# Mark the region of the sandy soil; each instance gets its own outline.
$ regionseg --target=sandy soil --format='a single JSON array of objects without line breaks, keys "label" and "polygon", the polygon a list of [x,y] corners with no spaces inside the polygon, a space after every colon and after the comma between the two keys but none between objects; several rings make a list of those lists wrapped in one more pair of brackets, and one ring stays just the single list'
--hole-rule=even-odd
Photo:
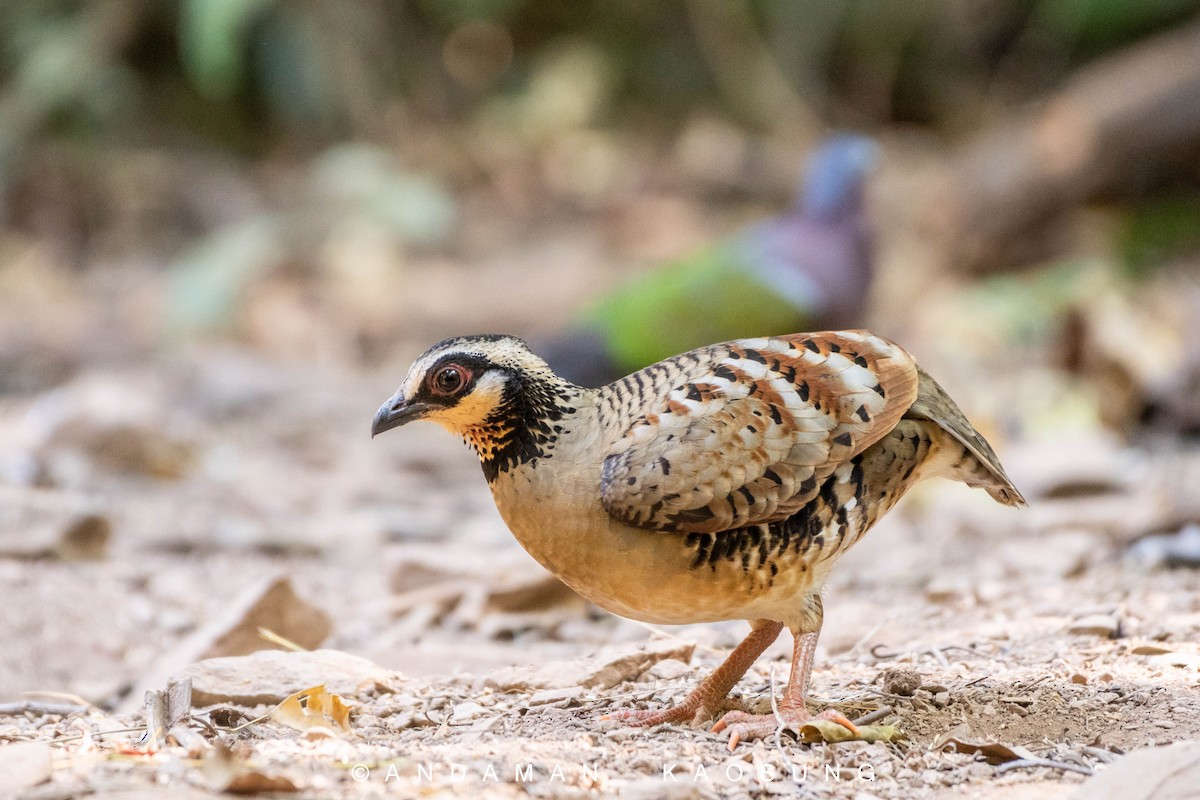
[{"label": "sandy soil", "polygon": [[[736,623],[656,631],[612,617],[555,588],[504,531],[468,452],[430,425],[371,442],[366,432],[374,405],[391,391],[400,359],[372,373],[284,366],[221,347],[157,365],[86,371],[64,388],[6,406],[4,463],[11,476],[32,469],[45,487],[9,485],[0,574],[0,701],[19,702],[26,691],[69,692],[94,706],[63,717],[32,704],[0,716],[0,741],[53,741],[50,777],[20,789],[19,797],[112,796],[206,796],[223,781],[211,742],[230,742],[230,763],[287,779],[311,796],[571,796],[596,792],[633,797],[784,796],[950,798],[1060,798],[1128,750],[1200,737],[1200,604],[1192,571],[1140,568],[1124,554],[1131,536],[1187,512],[1142,491],[1186,472],[1189,454],[1059,448],[1054,461],[1035,447],[1009,449],[1015,480],[1030,489],[1032,509],[1009,511],[962,487],[929,484],[911,497],[842,561],[827,594],[827,621],[814,680],[814,699],[857,717],[883,707],[908,738],[891,744],[755,742],[729,753],[721,736],[678,726],[636,731],[598,718],[613,706],[656,707],[680,697],[735,644],[746,626]],[[148,754],[140,733],[104,733],[144,725],[136,695],[145,679],[239,594],[272,574],[288,576],[299,595],[331,616],[333,628],[323,647],[365,656],[390,674],[347,693],[353,735],[314,738],[270,721],[228,730],[268,709],[197,711],[200,746],[168,745]],[[691,659],[625,663],[612,685],[577,686],[580,672],[543,666],[603,652],[663,647],[696,644]],[[768,710],[771,683],[785,675],[788,644],[781,640],[737,688],[743,706]],[[65,521],[92,512],[111,525],[111,539],[76,552],[62,545]],[[995,760],[940,749],[945,740],[1020,748],[1025,761],[984,749]],[[1075,485],[1109,464],[1115,480],[1106,487]],[[1116,481],[1135,462],[1142,481]]]}]

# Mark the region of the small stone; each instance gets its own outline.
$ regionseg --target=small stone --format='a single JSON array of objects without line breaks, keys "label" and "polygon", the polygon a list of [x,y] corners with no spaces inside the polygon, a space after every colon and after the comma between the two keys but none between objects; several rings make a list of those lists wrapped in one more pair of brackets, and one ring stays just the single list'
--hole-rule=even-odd
[{"label": "small stone", "polygon": [[642,680],[676,681],[691,672],[691,666],[677,659],[665,659],[656,663],[642,676]]},{"label": "small stone", "polygon": [[1088,781],[1071,796],[1071,800],[1180,800],[1195,797],[1195,788],[1200,779],[1200,742],[1178,742],[1164,746],[1147,747],[1129,753]]},{"label": "small stone", "polygon": [[182,670],[174,680],[179,681],[190,678],[192,682],[192,706],[199,707],[224,703],[250,706],[279,703],[294,692],[321,684],[332,694],[352,695],[360,684],[374,680],[395,680],[398,675],[365,659],[338,651],[322,650],[307,652],[290,652],[275,650],[264,650],[247,656],[215,658],[197,662]]},{"label": "small stone", "polygon": [[1154,645],[1140,645],[1130,650],[1130,654],[1135,655],[1140,655],[1155,656],[1168,654],[1172,652],[1170,649]]},{"label": "small stone", "polygon": [[968,578],[953,578],[946,576],[939,576],[930,580],[925,589],[925,599],[932,603],[955,603],[974,596],[974,588]]},{"label": "small stone", "polygon": [[901,668],[889,668],[880,673],[878,679],[885,693],[907,697],[913,696],[916,691],[920,688],[922,683],[920,674],[913,670]]},{"label": "small stone", "polygon": [[[327,614],[296,595],[287,577],[265,576],[259,583],[251,586],[235,599],[220,613],[174,648],[166,652],[145,671],[127,703],[130,712],[138,707],[133,700],[140,700],[145,691],[165,685],[171,677],[192,665],[218,660],[225,657],[247,656],[272,646],[263,640],[259,630],[268,630],[286,640],[305,648],[317,648],[332,629],[332,621]],[[295,686],[294,691],[321,683],[322,679],[318,677],[314,682]]]},{"label": "small stone", "polygon": [[1071,683],[1081,685],[1088,685],[1088,678],[1084,675],[1080,673],[1075,673],[1070,676]]},{"label": "small stone", "polygon": [[1077,635],[1091,635],[1106,638],[1118,638],[1120,634],[1120,622],[1115,616],[1098,614],[1083,617],[1071,623],[1068,629],[1069,633]]},{"label": "small stone", "polygon": [[100,560],[105,557],[112,534],[112,527],[107,518],[96,514],[84,514],[67,525],[55,549],[55,555],[65,560]]},{"label": "small stone", "polygon": [[579,697],[583,692],[583,688],[579,686],[574,686],[558,689],[549,689],[536,692],[528,699],[527,703],[529,707],[551,705],[561,707],[566,707],[573,700]]},{"label": "small stone", "polygon": [[450,718],[450,724],[459,724],[470,720],[481,715],[487,711],[485,707],[478,703],[471,701],[464,701],[455,705]]}]

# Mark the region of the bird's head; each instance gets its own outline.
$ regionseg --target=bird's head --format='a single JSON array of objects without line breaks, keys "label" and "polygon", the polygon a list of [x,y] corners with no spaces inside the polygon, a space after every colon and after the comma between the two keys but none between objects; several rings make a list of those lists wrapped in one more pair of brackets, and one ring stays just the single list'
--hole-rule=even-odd
[{"label": "bird's head", "polygon": [[856,210],[861,202],[864,179],[878,159],[879,147],[874,141],[862,135],[843,133],[829,137],[810,155],[798,205],[805,214],[816,218],[827,219]]},{"label": "bird's head", "polygon": [[507,335],[476,335],[448,339],[432,346],[414,362],[396,393],[381,406],[372,421],[372,436],[415,420],[428,419],[463,437],[477,452],[485,465],[503,469],[505,464],[536,456],[554,422],[571,410],[569,401],[575,387],[556,376],[542,359],[531,352],[523,340]]}]

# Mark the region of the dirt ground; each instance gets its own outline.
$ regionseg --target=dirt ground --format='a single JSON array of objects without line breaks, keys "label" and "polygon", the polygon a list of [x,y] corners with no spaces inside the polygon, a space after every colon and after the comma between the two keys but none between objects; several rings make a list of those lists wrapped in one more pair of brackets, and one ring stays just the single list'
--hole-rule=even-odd
[{"label": "dirt ground", "polygon": [[[369,422],[412,356],[454,323],[425,298],[407,301],[433,322],[387,349],[370,367],[348,366],[331,344],[324,358],[234,344],[194,345],[136,358],[87,361],[55,387],[6,395],[0,410],[3,525],[0,531],[0,699],[0,797],[209,797],[224,791],[296,791],[312,797],[569,796],[596,794],[635,797],[800,796],[842,798],[1046,798],[1067,796],[1138,749],[1200,738],[1200,603],[1194,571],[1138,561],[1129,546],[1149,533],[1177,531],[1197,516],[1189,488],[1200,471],[1200,454],[1174,443],[1133,447],[1097,432],[1008,437],[995,389],[1018,381],[1002,369],[982,383],[953,373],[942,382],[968,388],[963,404],[979,415],[1032,507],[1018,511],[995,506],[983,493],[943,483],[923,485],[842,560],[826,593],[826,622],[813,681],[813,699],[857,718],[877,710],[905,736],[890,743],[799,743],[789,735],[728,750],[722,736],[674,725],[639,731],[599,718],[612,707],[658,707],[684,695],[744,635],[744,622],[655,630],[596,610],[548,580],[505,531],[469,452],[438,428],[418,425],[371,441]],[[147,743],[141,693],[182,672],[209,628],[273,578],[287,578],[298,597],[329,617],[321,648],[361,657],[375,665],[337,691],[352,707],[347,730],[300,731],[261,716],[283,695],[253,708],[226,678],[197,678],[217,697],[165,744]],[[789,643],[781,639],[735,690],[741,705],[766,711],[786,672]],[[469,326],[518,329],[529,307],[481,310]],[[245,665],[246,682],[280,678]]]}]

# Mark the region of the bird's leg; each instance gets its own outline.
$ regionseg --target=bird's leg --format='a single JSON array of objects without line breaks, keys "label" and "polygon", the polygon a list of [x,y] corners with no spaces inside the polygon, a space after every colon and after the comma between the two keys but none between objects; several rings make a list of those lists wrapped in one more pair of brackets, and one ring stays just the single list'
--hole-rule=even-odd
[{"label": "bird's leg", "polygon": [[730,712],[714,725],[713,732],[729,730],[729,750],[733,750],[739,741],[765,737],[774,734],[781,724],[798,725],[814,717],[826,719],[839,724],[857,734],[857,729],[845,716],[833,709],[828,709],[816,715],[809,714],[806,703],[806,695],[819,633],[819,616],[818,629],[795,635],[794,650],[788,685],[778,706],[778,714],[751,714],[736,711]]},{"label": "bird's leg", "polygon": [[680,704],[658,711],[624,709],[611,712],[601,718],[620,720],[636,726],[649,726],[665,723],[686,723],[702,721],[714,717],[721,709],[723,702],[733,687],[755,661],[777,638],[783,627],[782,623],[765,620],[752,621],[752,630],[747,636],[713,672],[708,676]]}]

